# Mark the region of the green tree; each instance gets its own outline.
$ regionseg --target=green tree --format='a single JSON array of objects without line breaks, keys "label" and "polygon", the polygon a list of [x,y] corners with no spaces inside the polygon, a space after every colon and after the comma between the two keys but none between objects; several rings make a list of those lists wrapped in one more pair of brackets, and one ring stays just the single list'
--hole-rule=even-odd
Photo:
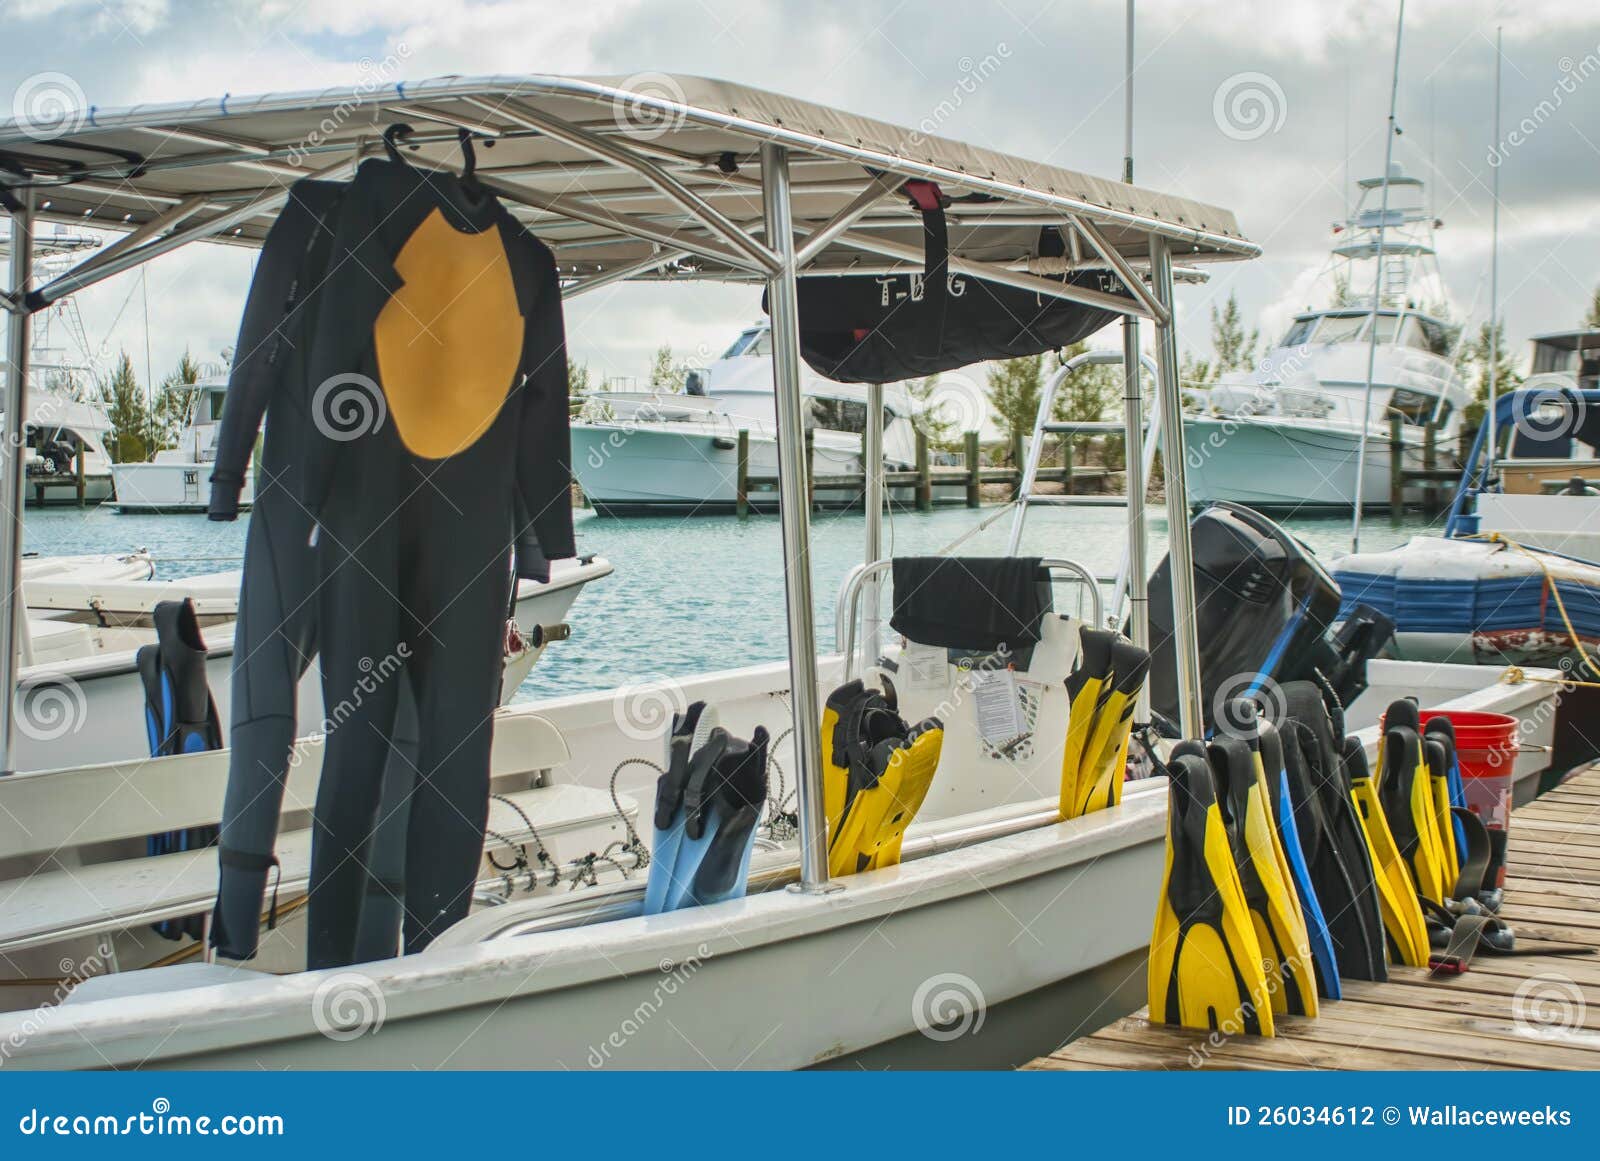
[{"label": "green tree", "polygon": [[930,446],[942,450],[954,450],[960,446],[963,433],[955,431],[958,419],[950,414],[952,400],[944,398],[945,393],[941,390],[939,374],[935,374],[919,380],[907,380],[903,386],[911,408],[909,418],[915,429],[926,437]]},{"label": "green tree", "polygon": [[164,379],[149,418],[151,437],[149,441],[150,451],[175,446],[182,430],[192,422],[201,393],[196,386],[203,375],[200,366],[186,349],[174,371]]},{"label": "green tree", "polygon": [[[1457,371],[1472,392],[1472,400],[1463,411],[1464,427],[1475,430],[1482,422],[1487,408],[1491,360],[1491,327],[1485,321],[1473,341],[1461,344],[1457,356]],[[1505,339],[1503,322],[1494,328],[1496,394],[1502,394],[1520,385],[1524,378],[1516,369]]]},{"label": "green tree", "polygon": [[650,387],[655,390],[673,392],[681,391],[683,387],[683,373],[673,363],[673,353],[669,345],[663,344],[655,353],[650,376]]},{"label": "green tree", "polygon": [[1216,359],[1215,365],[1211,369],[1214,378],[1224,372],[1250,370],[1254,367],[1259,339],[1259,330],[1252,330],[1246,334],[1236,296],[1232,292],[1221,310],[1214,305],[1211,310],[1212,341]]},{"label": "green tree", "polygon": [[1597,286],[1594,292],[1583,325],[1586,329],[1600,329],[1600,286]]},{"label": "green tree", "polygon": [[1007,448],[1014,447],[1019,439],[1031,433],[1037,415],[1043,383],[1043,354],[1013,359],[990,365],[987,371],[987,393],[990,405],[997,414],[1007,438]]},{"label": "green tree", "polygon": [[113,374],[99,385],[100,398],[106,405],[111,425],[106,448],[116,463],[143,462],[149,458],[148,433],[150,429],[149,415],[144,392],[136,377],[129,355],[123,350]]},{"label": "green tree", "polygon": [[569,398],[581,397],[588,394],[590,387],[590,373],[586,364],[579,363],[569,357],[567,367]]}]

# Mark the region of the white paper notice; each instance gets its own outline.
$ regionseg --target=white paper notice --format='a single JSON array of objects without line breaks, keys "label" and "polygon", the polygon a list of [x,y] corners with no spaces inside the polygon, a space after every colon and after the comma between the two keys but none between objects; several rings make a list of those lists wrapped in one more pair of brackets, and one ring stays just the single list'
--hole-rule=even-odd
[{"label": "white paper notice", "polygon": [[979,730],[982,740],[996,747],[1012,742],[1025,732],[1015,675],[1012,670],[973,670],[970,675]]},{"label": "white paper notice", "polygon": [[908,642],[902,652],[900,676],[906,689],[910,691],[936,691],[942,693],[948,688],[949,672],[946,649]]}]

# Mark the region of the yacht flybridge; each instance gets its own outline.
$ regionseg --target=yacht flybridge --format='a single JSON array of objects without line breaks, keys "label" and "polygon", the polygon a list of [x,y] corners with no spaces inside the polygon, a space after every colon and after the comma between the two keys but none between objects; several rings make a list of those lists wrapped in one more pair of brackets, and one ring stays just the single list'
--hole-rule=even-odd
[{"label": "yacht flybridge", "polygon": [[[251,966],[201,963],[202,945],[157,943],[146,925],[207,912],[217,877],[212,847],[148,855],[144,835],[218,821],[228,757],[221,751],[0,777],[0,850],[7,852],[0,943],[6,969],[39,985],[4,989],[15,1013],[0,1014],[9,1067],[237,1066],[260,1067],[683,1067],[685,1031],[707,1067],[800,1066],[854,1052],[926,1028],[929,985],[956,978],[993,1006],[1116,964],[1138,977],[1163,861],[1164,794],[1149,783],[1102,810],[1063,822],[1059,802],[1067,672],[1086,621],[1041,612],[1032,659],[1001,677],[1040,691],[1022,719],[1032,733],[996,746],[958,682],[978,679],[939,650],[884,641],[874,611],[888,571],[874,518],[840,607],[865,610],[863,629],[819,656],[811,588],[798,279],[859,271],[908,282],[923,275],[922,214],[945,202],[951,271],[1067,309],[1109,313],[1153,325],[1172,541],[1176,718],[1188,738],[1203,732],[1173,315],[1173,265],[1256,256],[1226,211],[720,81],[652,75],[642,89],[614,79],[542,76],[434,79],[351,100],[347,89],[99,110],[81,131],[40,142],[15,123],[0,123],[0,191],[24,239],[41,216],[113,223],[126,237],[32,293],[7,296],[13,357],[6,389],[13,415],[24,398],[27,312],[195,240],[260,244],[295,178],[342,175],[383,145],[384,126],[405,121],[415,164],[443,169],[459,162],[461,134],[496,144],[476,176],[553,250],[568,298],[621,279],[720,279],[765,286],[770,312],[787,623],[788,664],[707,672],[675,687],[685,705],[704,700],[740,738],[765,725],[793,792],[767,804],[748,895],[647,916],[637,873],[651,857],[650,806],[633,793],[653,785],[669,722],[641,728],[629,689],[512,707],[496,714],[489,830],[474,912],[419,953],[339,970],[300,972],[309,839],[304,821],[321,773],[321,740],[303,740],[290,769],[279,844],[281,919]],[[821,700],[847,675],[883,669],[884,658],[903,675],[907,702],[944,716],[947,739],[925,808],[890,867],[832,875],[825,808]],[[1502,687],[1475,670],[1447,675],[1467,704],[1533,716],[1555,686]],[[868,386],[864,462],[882,463],[881,387]],[[1134,640],[1147,640],[1143,567],[1129,573]],[[15,769],[17,722],[10,702],[0,716],[0,768]],[[1128,392],[1129,459],[1139,463],[1143,396]],[[12,587],[20,525],[6,524],[0,562]],[[1130,507],[1130,554],[1143,562],[1143,507]],[[0,648],[0,686],[16,686],[15,652]],[[882,477],[868,473],[869,514],[882,508]],[[875,981],[873,989],[826,985],[839,972]],[[1043,562],[1055,577],[1088,575],[1065,560]],[[95,978],[55,981],[68,958]],[[651,1019],[664,989],[674,994],[671,1018]],[[8,494],[21,485],[21,462],[5,460]],[[951,297],[947,319],[958,322],[972,297]],[[956,594],[923,594],[952,612]],[[0,628],[16,640],[15,609]],[[1546,714],[1529,741],[1549,736]]]},{"label": "yacht flybridge", "polygon": [[1283,337],[1250,370],[1225,373],[1207,395],[1202,413],[1186,420],[1194,499],[1235,501],[1265,510],[1349,509],[1357,494],[1357,469],[1364,430],[1368,444],[1360,492],[1365,505],[1387,504],[1390,478],[1390,417],[1399,416],[1407,467],[1422,467],[1426,428],[1434,427],[1439,447],[1452,447],[1469,394],[1453,365],[1460,329],[1437,314],[1444,306],[1432,236],[1438,223],[1425,205],[1422,181],[1395,168],[1389,176],[1361,180],[1358,206],[1337,230],[1330,266],[1334,305],[1298,314]]}]

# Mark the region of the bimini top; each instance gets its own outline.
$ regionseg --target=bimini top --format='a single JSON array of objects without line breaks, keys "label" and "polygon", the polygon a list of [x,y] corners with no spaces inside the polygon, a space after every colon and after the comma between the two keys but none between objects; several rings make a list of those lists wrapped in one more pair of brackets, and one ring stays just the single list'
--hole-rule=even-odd
[{"label": "bimini top", "polygon": [[[951,255],[1039,274],[1104,264],[1087,245],[1091,235],[1132,263],[1147,259],[1150,232],[1168,237],[1177,262],[1254,257],[1260,249],[1240,235],[1233,215],[1216,207],[1046,165],[744,86],[695,77],[645,74],[624,79],[545,76],[446,77],[426,81],[73,112],[47,127],[16,119],[0,122],[0,189],[33,185],[42,218],[128,231],[182,217],[186,228],[233,214],[218,240],[259,244],[276,213],[272,203],[240,219],[241,207],[308,174],[347,175],[353,161],[382,152],[383,129],[400,121],[412,128],[401,140],[415,164],[460,168],[459,130],[469,130],[478,145],[478,173],[554,250],[565,274],[592,275],[647,259],[664,248],[684,252],[683,263],[645,270],[646,275],[755,276],[697,216],[684,210],[684,190],[755,235],[762,220],[759,145],[771,141],[789,148],[796,230],[813,229],[847,210],[876,179],[930,179],[954,202],[949,209]],[[903,199],[884,197],[808,257],[807,271],[857,269],[920,258],[922,221]],[[1041,248],[1041,227],[1062,227],[1057,244]]]}]

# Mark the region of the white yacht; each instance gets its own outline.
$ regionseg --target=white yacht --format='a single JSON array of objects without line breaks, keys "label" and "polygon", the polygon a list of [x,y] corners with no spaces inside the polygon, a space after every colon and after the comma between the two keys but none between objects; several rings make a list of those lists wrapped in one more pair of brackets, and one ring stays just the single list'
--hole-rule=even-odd
[{"label": "white yacht", "polygon": [[[216,445],[227,389],[227,377],[219,376],[197,382],[194,410],[175,447],[157,452],[153,461],[146,463],[121,463],[112,466],[116,506],[120,512],[172,513],[205,511],[209,497],[209,478],[216,453]],[[248,508],[253,502],[254,473],[246,471],[239,507]]]},{"label": "white yacht", "polygon": [[[744,330],[722,356],[702,372],[690,372],[685,391],[601,391],[587,397],[571,428],[573,470],[587,500],[603,515],[728,512],[736,509],[739,431],[748,431],[749,476],[774,479],[778,474],[770,327],[764,319]],[[865,386],[831,382],[802,368],[814,444],[814,474],[818,477],[861,474],[861,438],[867,415]],[[884,465],[891,470],[914,467],[915,447],[912,401],[902,388],[885,389]],[[844,506],[859,501],[859,489],[818,487],[813,498],[820,506]],[[776,509],[776,490],[752,490],[748,496],[753,510]]]},{"label": "white yacht", "polygon": [[[1364,506],[1383,506],[1389,501],[1391,458],[1389,416],[1400,415],[1407,467],[1422,467],[1426,426],[1434,425],[1441,458],[1453,449],[1470,392],[1453,367],[1459,329],[1433,312],[1441,301],[1432,232],[1438,225],[1423,200],[1423,183],[1394,167],[1387,178],[1363,179],[1360,199],[1352,215],[1337,230],[1340,240],[1331,252],[1337,304],[1297,315],[1285,336],[1249,371],[1225,374],[1207,394],[1203,410],[1186,421],[1191,501],[1230,500],[1265,510],[1348,510],[1355,500],[1362,433],[1367,433],[1367,451],[1360,493]],[[1369,357],[1372,365],[1370,406],[1367,399]],[[1382,262],[1381,283],[1372,264]]]}]

